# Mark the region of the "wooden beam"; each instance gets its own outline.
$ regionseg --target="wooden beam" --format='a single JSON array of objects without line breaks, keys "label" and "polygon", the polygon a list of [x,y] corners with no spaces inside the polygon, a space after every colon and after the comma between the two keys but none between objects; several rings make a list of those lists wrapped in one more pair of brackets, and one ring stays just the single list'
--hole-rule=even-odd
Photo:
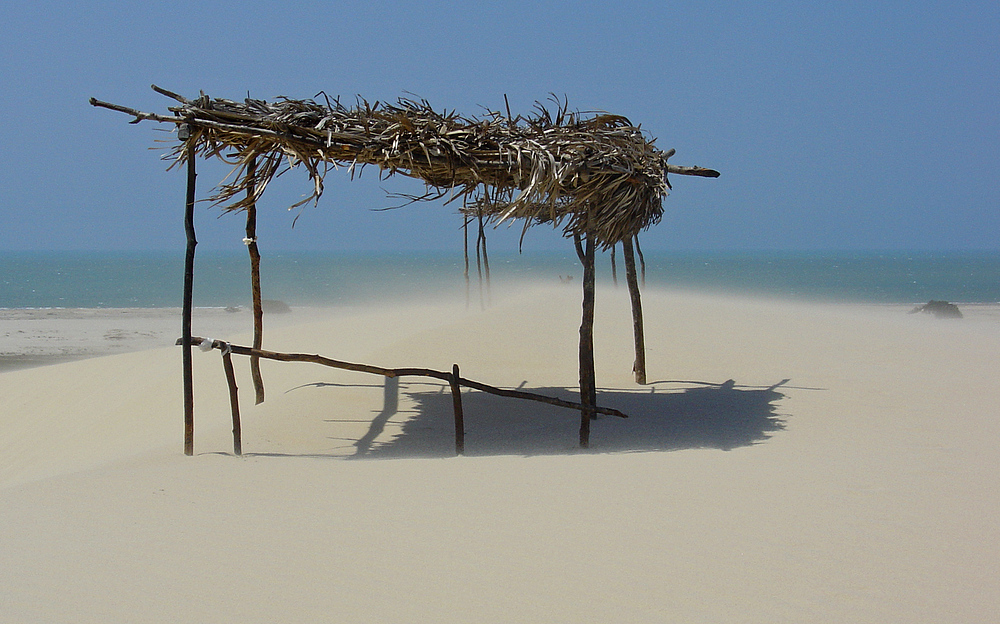
[{"label": "wooden beam", "polygon": [[92,97],[88,100],[92,106],[105,108],[130,115],[136,118],[129,123],[136,124],[145,120],[150,120],[165,123],[183,124],[186,120],[182,117],[176,116],[166,116],[153,113],[147,113],[128,107],[102,101]]},{"label": "wooden beam", "polygon": [[716,178],[720,177],[720,173],[715,170],[694,166],[681,166],[670,164],[666,164],[665,169],[667,173],[670,173],[682,175]]},{"label": "wooden beam", "polygon": [[[467,387],[503,397],[537,401],[560,407],[577,410],[583,409],[583,405],[579,403],[517,390],[502,389],[461,377],[460,384]],[[597,413],[624,418],[629,418],[623,412],[610,408],[594,406],[593,411]]]}]

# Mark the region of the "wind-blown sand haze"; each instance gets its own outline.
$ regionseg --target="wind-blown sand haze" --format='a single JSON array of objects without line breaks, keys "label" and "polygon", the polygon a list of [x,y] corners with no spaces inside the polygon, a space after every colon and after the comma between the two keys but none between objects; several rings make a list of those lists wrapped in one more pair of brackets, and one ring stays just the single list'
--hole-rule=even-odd
[{"label": "wind-blown sand haze", "polygon": [[[445,384],[413,377],[397,381],[305,364],[262,362],[268,400],[254,407],[246,359],[235,356],[242,401],[244,458],[233,457],[228,397],[219,354],[195,352],[196,455],[183,456],[180,348],[165,346],[0,374],[0,619],[21,622],[303,621],[340,619],[357,622],[664,621],[695,622],[992,622],[1000,606],[998,518],[1000,323],[996,306],[964,307],[965,319],[948,321],[907,313],[906,307],[792,303],[653,290],[643,293],[650,386],[633,384],[631,322],[626,291],[598,289],[596,343],[599,403],[628,412],[628,421],[605,416],[593,422],[590,451],[576,449],[579,415],[567,409],[465,392],[467,456],[454,458],[450,395]],[[497,294],[485,311],[458,301],[410,302],[387,308],[296,311],[267,326],[264,347],[386,366],[415,366],[447,370],[457,362],[465,378],[573,398],[577,385],[578,287],[550,286]],[[249,316],[245,327],[194,323],[196,332],[249,345]]]}]

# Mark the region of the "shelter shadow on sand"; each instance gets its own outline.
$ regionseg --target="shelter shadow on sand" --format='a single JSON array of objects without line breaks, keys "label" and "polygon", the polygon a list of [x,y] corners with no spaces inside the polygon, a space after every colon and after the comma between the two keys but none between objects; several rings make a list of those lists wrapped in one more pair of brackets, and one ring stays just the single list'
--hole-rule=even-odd
[{"label": "shelter shadow on sand", "polygon": [[[609,389],[598,392],[599,405],[616,408],[628,414],[629,418],[602,417],[592,422],[591,452],[630,452],[709,448],[728,450],[765,441],[774,432],[784,428],[783,420],[776,414],[776,402],[784,396],[774,388],[741,389],[727,384],[668,391],[652,387],[640,390]],[[463,392],[466,455],[544,455],[582,452],[577,446],[579,412],[533,402],[514,400],[474,391]],[[454,455],[454,420],[451,395],[447,386],[430,391],[422,390],[404,391],[415,404],[414,414],[403,425],[400,434],[388,443],[365,447],[363,456],[375,458],[406,457],[444,457]],[[533,388],[532,392],[572,400],[577,392],[564,388]]]}]

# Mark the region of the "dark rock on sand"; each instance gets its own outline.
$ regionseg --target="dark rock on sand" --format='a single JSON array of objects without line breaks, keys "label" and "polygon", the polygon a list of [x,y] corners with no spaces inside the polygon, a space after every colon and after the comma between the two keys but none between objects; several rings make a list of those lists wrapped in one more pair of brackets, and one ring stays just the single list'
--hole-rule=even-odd
[{"label": "dark rock on sand", "polygon": [[937,318],[964,318],[957,305],[944,301],[931,300],[926,304],[914,308],[910,313],[928,313],[932,314]]}]

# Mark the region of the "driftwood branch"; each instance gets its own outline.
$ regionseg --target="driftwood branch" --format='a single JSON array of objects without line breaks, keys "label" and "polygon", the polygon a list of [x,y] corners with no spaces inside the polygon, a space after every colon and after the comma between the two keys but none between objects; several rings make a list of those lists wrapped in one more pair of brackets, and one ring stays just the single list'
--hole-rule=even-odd
[{"label": "driftwood branch", "polygon": [[[264,359],[289,362],[309,362],[340,369],[373,374],[389,377],[418,376],[434,378],[451,384],[455,377],[454,373],[424,368],[387,368],[337,360],[314,354],[286,353],[255,349],[218,340],[214,340],[211,348],[222,350],[228,348],[232,353],[247,356],[257,356]],[[484,392],[500,396],[535,401],[576,410],[584,410],[582,404],[533,393],[499,388],[465,378],[459,377],[458,384]],[[612,408],[587,406],[592,412],[623,418],[628,418],[627,414]],[[192,346],[199,346],[207,339],[200,337],[191,337]],[[182,344],[179,339],[176,344]]]},{"label": "driftwood branch", "polygon": [[720,173],[718,171],[706,168],[695,166],[680,166],[667,163],[665,167],[666,172],[675,174],[701,177],[716,178],[720,177]]},{"label": "driftwood branch", "polygon": [[160,94],[173,99],[183,104],[190,104],[190,101],[186,98],[168,90],[162,88],[152,83],[151,87],[154,91]]},{"label": "driftwood branch", "polygon": [[[537,401],[574,410],[583,410],[583,405],[579,403],[517,390],[502,389],[461,377],[460,384],[470,388],[504,397]],[[599,407],[594,407],[593,412],[624,418],[628,418],[627,414],[611,408]]]},{"label": "driftwood branch", "polygon": [[148,113],[124,106],[106,102],[90,97],[89,102],[92,106],[104,108],[127,114],[136,117],[131,123],[135,124],[147,120],[167,123],[173,123],[177,124],[184,123],[184,118],[177,116],[168,116],[152,113]]}]

